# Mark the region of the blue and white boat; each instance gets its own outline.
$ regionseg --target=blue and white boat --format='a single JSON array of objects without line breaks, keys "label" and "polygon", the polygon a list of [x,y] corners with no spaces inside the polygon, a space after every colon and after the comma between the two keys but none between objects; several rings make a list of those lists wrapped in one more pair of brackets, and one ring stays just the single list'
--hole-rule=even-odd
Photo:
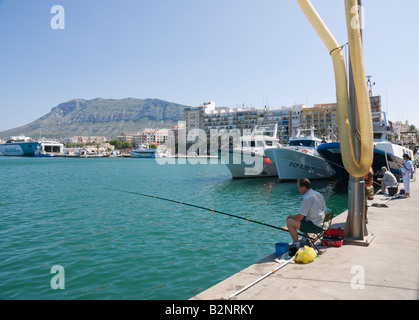
[{"label": "blue and white boat", "polygon": [[146,148],[146,146],[145,145],[141,145],[139,148],[133,151],[131,151],[131,155],[130,153],[131,158],[155,158],[156,150],[157,149]]},{"label": "blue and white boat", "polygon": [[0,153],[4,156],[24,156],[33,157],[39,145],[39,142],[32,139],[32,138],[21,135],[22,136],[13,136],[3,144],[0,144]]},{"label": "blue and white boat", "polygon": [[[413,152],[408,148],[398,144],[393,143],[391,140],[392,132],[387,121],[385,112],[373,112],[373,129],[374,133],[373,152],[374,153],[372,167],[375,179],[382,176],[381,168],[384,166],[398,178],[401,178],[401,171],[398,165],[403,163],[403,154],[407,154],[413,159]],[[334,170],[336,174],[336,178],[340,183],[346,187],[348,184],[349,174],[343,165],[340,144],[339,142],[334,142],[320,145],[317,150],[321,156],[325,159]]]}]

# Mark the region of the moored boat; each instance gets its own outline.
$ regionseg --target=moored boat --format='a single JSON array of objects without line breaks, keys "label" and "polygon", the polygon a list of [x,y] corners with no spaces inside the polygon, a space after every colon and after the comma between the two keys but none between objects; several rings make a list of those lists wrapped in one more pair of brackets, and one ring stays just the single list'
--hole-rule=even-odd
[{"label": "moored boat", "polygon": [[330,178],[334,174],[333,170],[323,157],[317,152],[317,147],[324,141],[314,136],[314,129],[310,129],[310,135],[306,136],[301,136],[301,130],[298,131],[296,135],[290,138],[289,145],[282,148],[273,148],[265,150],[265,153],[268,157],[275,165],[278,173],[278,177],[281,182],[288,181],[294,181],[300,178],[307,178],[311,180],[318,179],[325,179]]},{"label": "moored boat", "polygon": [[33,157],[38,147],[39,143],[38,141],[32,139],[32,138],[21,135],[22,136],[13,136],[3,144],[0,144],[0,153],[4,156],[26,156]]},{"label": "moored boat", "polygon": [[240,139],[240,145],[228,150],[221,148],[219,155],[223,163],[227,166],[233,178],[233,179],[244,178],[277,177],[277,171],[275,166],[272,162],[265,154],[265,150],[272,148],[281,147],[281,146],[277,137],[277,125],[275,125],[274,129],[267,127],[259,127],[255,126],[250,135],[243,135]]},{"label": "moored boat", "polygon": [[[380,119],[377,121],[373,122],[374,135],[373,150],[374,153],[372,167],[374,174],[374,179],[382,177],[381,167],[385,166],[390,171],[399,179],[401,175],[401,171],[398,164],[403,164],[403,154],[408,154],[413,160],[413,153],[409,148],[393,143],[391,137],[391,128],[388,126],[385,112],[372,113],[374,119]],[[344,167],[342,159],[340,144],[339,142],[334,142],[332,143],[322,144],[318,149],[319,154],[329,163],[336,173],[336,178],[340,183],[346,187],[348,184],[349,174]]]},{"label": "moored boat", "polygon": [[145,145],[141,145],[138,149],[131,151],[130,156],[132,158],[155,158],[156,149],[146,148],[146,146]]}]

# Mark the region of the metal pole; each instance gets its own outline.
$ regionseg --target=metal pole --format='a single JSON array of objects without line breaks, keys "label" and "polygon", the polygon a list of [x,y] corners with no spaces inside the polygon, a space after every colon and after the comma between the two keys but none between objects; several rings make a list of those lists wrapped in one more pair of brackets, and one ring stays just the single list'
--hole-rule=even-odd
[{"label": "metal pole", "polygon": [[[345,237],[357,240],[363,240],[365,235],[367,235],[365,220],[365,209],[364,205],[365,197],[365,183],[363,178],[357,178],[350,175],[348,193],[348,214],[345,229]],[[354,149],[355,158],[359,163],[360,153],[360,141],[359,126],[358,109],[353,76],[351,59],[349,57],[349,96],[350,114],[351,118],[350,121],[352,133],[352,138]],[[361,0],[358,0],[358,5],[361,9]],[[362,29],[360,29],[361,37],[362,39]]]}]

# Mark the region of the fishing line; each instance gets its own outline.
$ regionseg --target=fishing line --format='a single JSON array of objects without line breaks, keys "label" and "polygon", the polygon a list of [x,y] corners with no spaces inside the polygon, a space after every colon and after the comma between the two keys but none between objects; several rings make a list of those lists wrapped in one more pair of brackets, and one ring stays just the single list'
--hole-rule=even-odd
[{"label": "fishing line", "polygon": [[251,219],[244,217],[224,212],[217,210],[204,207],[188,203],[156,196],[149,195],[147,194],[130,191],[123,190],[111,188],[106,188],[106,189],[127,193],[142,196],[161,200],[179,204],[196,208],[224,215],[254,223],[273,228],[286,232],[288,232],[289,231],[283,228],[285,227],[280,227],[269,224]]}]

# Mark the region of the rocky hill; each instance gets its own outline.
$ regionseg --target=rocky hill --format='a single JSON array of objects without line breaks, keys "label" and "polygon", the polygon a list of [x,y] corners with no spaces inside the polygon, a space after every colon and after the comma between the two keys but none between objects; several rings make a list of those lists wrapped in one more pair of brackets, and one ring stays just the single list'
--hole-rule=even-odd
[{"label": "rocky hill", "polygon": [[91,100],[75,99],[61,104],[55,107],[46,115],[26,125],[6,131],[0,132],[0,138],[7,138],[12,135],[17,135],[22,134],[36,138],[41,134],[44,137],[50,137],[63,138],[77,135],[96,136],[104,136],[111,138],[118,136],[122,131],[127,132],[135,132],[144,128],[169,128],[182,119],[182,111],[186,106],[157,99],[136,99],[132,98],[122,99],[106,99],[99,98]]}]

